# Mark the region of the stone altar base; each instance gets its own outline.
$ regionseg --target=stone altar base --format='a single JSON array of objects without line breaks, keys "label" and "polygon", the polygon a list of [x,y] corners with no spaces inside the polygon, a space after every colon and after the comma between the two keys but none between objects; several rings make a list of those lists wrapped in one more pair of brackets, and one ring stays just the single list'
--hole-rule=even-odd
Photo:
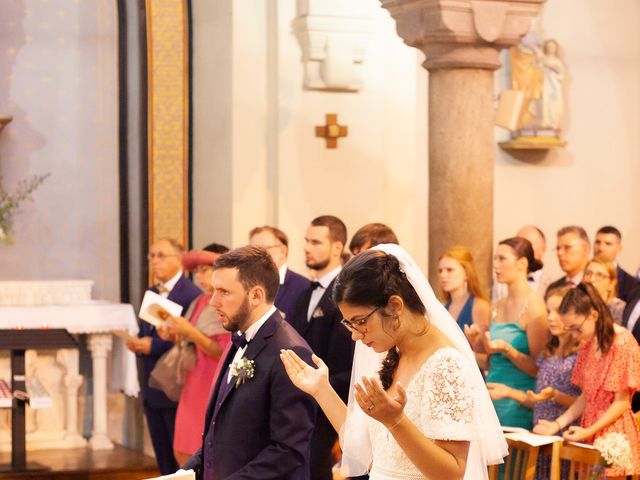
[{"label": "stone altar base", "polygon": [[[35,462],[50,468],[49,470],[32,472],[0,472],[0,480],[36,479],[49,480],[59,479],[70,480],[138,480],[155,477],[160,475],[153,458],[136,451],[115,444],[114,450],[93,450],[89,448],[46,450],[27,452],[27,463]],[[0,465],[7,465],[11,463],[11,453],[0,453]]]}]

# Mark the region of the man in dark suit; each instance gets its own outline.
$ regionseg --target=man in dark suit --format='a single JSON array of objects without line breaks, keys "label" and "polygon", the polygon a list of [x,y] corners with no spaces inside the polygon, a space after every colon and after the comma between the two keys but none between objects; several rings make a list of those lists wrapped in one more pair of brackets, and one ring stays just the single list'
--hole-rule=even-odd
[{"label": "man in dark suit", "polygon": [[[640,285],[636,285],[631,291],[629,295],[629,300],[626,304],[623,314],[623,325],[630,330],[638,342],[640,344]],[[634,412],[640,411],[640,393],[636,393],[632,400],[632,408]]]},{"label": "man in dark suit", "polygon": [[548,287],[545,294],[545,300],[550,292],[557,288],[565,286],[576,287],[582,280],[584,270],[589,260],[590,244],[588,236],[585,230],[579,226],[567,226],[560,229],[557,233],[557,241],[556,252],[560,266],[566,275],[551,283]]},{"label": "man in dark suit", "polygon": [[[346,228],[343,222],[334,216],[322,216],[313,220],[307,229],[305,237],[305,259],[307,267],[314,270],[316,280],[298,302],[296,312],[291,320],[296,329],[310,345],[314,353],[325,361],[329,369],[329,379],[332,386],[343,400],[347,401],[353,356],[354,344],[349,333],[341,324],[342,315],[332,298],[333,283],[342,268],[343,252],[347,236]],[[311,479],[316,480],[332,480],[333,459],[331,450],[337,438],[337,434],[324,414],[319,410],[312,442],[311,465]]]},{"label": "man in dark suit", "polygon": [[601,257],[616,263],[617,277],[617,297],[628,303],[632,291],[638,284],[637,279],[621,268],[617,262],[617,258],[622,249],[621,236],[621,232],[616,228],[612,226],[604,226],[597,231],[594,244],[594,256]]},{"label": "man in dark suit", "polygon": [[[166,341],[159,337],[154,326],[142,320],[138,340],[127,341],[127,347],[142,357],[142,382],[141,387],[144,410],[154,451],[159,469],[163,475],[176,472],[177,466],[173,451],[174,428],[177,403],[170,400],[163,391],[150,387],[149,382],[150,374],[160,357],[173,346],[172,342]],[[151,272],[158,283],[149,289],[184,307],[181,314],[184,314],[193,300],[202,293],[182,272],[182,258],[184,251],[181,245],[173,239],[163,238],[153,244],[148,255]]]},{"label": "man in dark suit", "polygon": [[274,303],[277,308],[282,312],[285,319],[292,317],[299,298],[309,288],[310,284],[309,280],[303,276],[289,269],[287,265],[288,253],[288,236],[281,230],[271,226],[264,226],[253,228],[249,234],[249,243],[254,246],[264,248],[271,256],[279,270],[280,284]]},{"label": "man in dark suit", "polygon": [[278,270],[268,253],[261,248],[246,246],[221,255],[214,264],[213,285],[214,291],[210,304],[215,308],[224,328],[233,333],[233,342],[223,361],[225,366],[217,378],[206,413],[202,447],[183,467],[195,469],[198,479],[211,480],[231,478],[239,480],[260,479],[305,480],[309,478],[310,441],[316,409],[314,399],[293,386],[279,357],[281,349],[292,349],[307,361],[311,361],[311,351],[308,345],[282,317],[273,304],[279,284]]}]

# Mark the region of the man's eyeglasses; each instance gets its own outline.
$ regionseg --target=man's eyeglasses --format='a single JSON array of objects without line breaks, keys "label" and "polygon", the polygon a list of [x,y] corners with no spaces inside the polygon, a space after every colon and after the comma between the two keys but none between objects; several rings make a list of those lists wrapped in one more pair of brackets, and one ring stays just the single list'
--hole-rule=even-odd
[{"label": "man's eyeglasses", "polygon": [[158,252],[160,253],[148,253],[147,258],[150,262],[151,261],[157,258],[157,259],[162,261],[169,257],[177,256],[177,254],[166,254],[162,252]]},{"label": "man's eyeglasses", "polygon": [[369,313],[364,316],[360,317],[354,317],[351,321],[343,318],[340,323],[351,332],[355,331],[362,334],[366,333],[366,329],[365,331],[358,329],[363,326],[376,311],[380,309],[380,307],[376,307]]}]

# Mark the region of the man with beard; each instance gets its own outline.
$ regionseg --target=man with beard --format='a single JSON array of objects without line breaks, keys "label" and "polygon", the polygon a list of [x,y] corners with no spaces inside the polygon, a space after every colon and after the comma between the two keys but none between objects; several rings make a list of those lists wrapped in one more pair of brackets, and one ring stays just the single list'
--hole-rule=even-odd
[{"label": "man with beard", "polygon": [[[347,401],[353,356],[354,343],[348,331],[341,325],[342,315],[332,298],[333,284],[342,267],[343,252],[347,237],[346,227],[342,221],[334,216],[325,215],[315,218],[307,229],[305,237],[305,259],[307,267],[314,271],[316,280],[307,291],[301,296],[292,319],[288,319],[307,342],[315,354],[324,360],[328,367],[330,383],[343,400]],[[311,445],[311,479],[316,480],[331,480],[333,461],[331,450],[337,438],[337,434],[324,414],[319,410]]]},{"label": "man with beard", "polygon": [[233,343],[225,356],[210,399],[205,418],[202,446],[183,467],[195,469],[198,479],[215,480],[226,478],[249,479],[275,479],[308,480],[310,441],[316,413],[314,400],[291,383],[279,358],[281,349],[292,349],[311,362],[312,353],[307,344],[300,336],[282,317],[273,304],[279,285],[278,269],[269,254],[263,249],[251,246],[246,246],[224,254],[215,261],[212,283],[214,291],[210,303],[215,309],[224,328],[232,333]]}]

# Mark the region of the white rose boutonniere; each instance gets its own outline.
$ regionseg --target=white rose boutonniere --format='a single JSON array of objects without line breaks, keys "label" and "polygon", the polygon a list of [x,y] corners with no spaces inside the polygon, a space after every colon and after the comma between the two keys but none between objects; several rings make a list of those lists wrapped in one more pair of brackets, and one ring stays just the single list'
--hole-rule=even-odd
[{"label": "white rose boutonniere", "polygon": [[253,360],[250,360],[244,357],[242,357],[231,364],[230,368],[230,372],[232,377],[238,377],[234,388],[237,388],[248,380],[253,379],[255,372],[255,364]]}]

